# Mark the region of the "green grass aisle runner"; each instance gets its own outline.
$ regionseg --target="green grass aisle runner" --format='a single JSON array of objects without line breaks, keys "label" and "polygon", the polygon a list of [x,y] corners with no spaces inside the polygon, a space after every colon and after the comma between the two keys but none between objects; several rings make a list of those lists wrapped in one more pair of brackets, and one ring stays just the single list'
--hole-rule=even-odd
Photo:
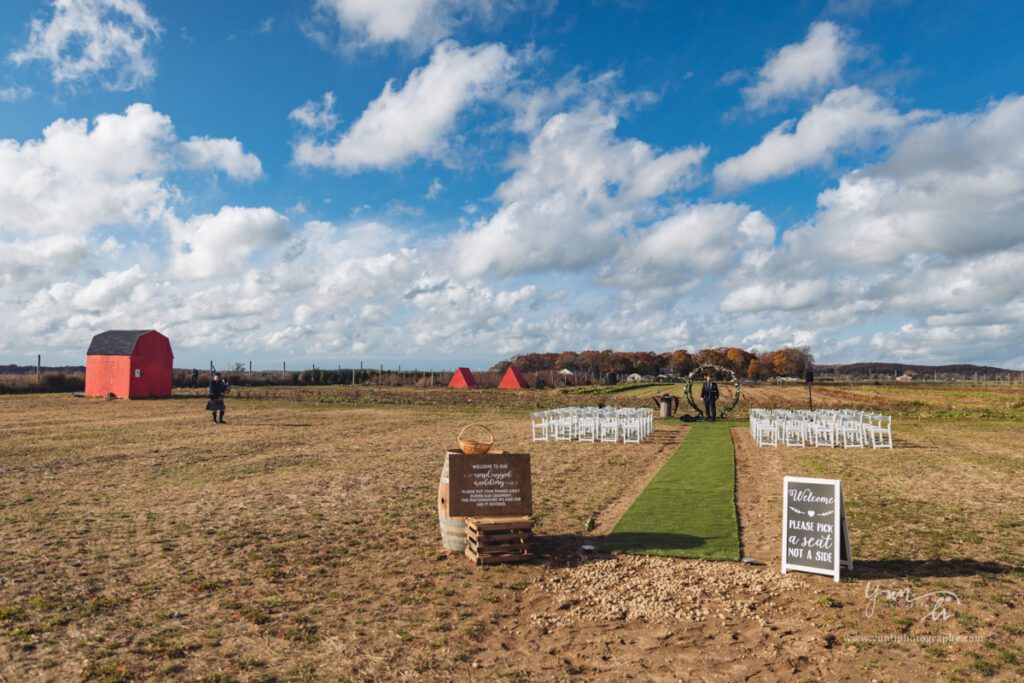
[{"label": "green grass aisle runner", "polygon": [[735,561],[740,559],[738,531],[734,494],[735,461],[730,428],[740,423],[733,421],[720,421],[715,423],[698,423],[692,427],[677,450],[623,516],[603,544],[602,549],[606,552],[669,556]]}]

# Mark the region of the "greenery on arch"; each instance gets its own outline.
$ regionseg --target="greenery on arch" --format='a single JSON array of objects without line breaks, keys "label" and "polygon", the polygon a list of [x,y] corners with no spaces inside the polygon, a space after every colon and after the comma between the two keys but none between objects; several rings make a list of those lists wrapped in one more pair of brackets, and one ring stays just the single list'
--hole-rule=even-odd
[{"label": "greenery on arch", "polygon": [[693,381],[696,376],[704,376],[708,370],[714,370],[716,374],[723,374],[731,378],[735,390],[731,401],[726,407],[718,412],[718,416],[723,418],[736,407],[740,398],[740,382],[735,372],[731,369],[721,365],[713,364],[702,364],[690,372],[686,379],[685,394],[688,404],[702,417],[706,417],[704,411],[698,406],[693,397]]}]

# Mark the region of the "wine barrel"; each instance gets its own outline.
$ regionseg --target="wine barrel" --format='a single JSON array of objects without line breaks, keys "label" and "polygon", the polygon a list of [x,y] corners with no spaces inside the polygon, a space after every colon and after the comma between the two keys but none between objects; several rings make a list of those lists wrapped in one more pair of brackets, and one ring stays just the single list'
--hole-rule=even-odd
[{"label": "wine barrel", "polygon": [[442,544],[445,549],[454,553],[464,553],[466,546],[466,525],[463,517],[449,517],[448,512],[449,488],[449,454],[462,452],[458,450],[446,452],[445,460],[440,476],[438,492],[438,515]]}]

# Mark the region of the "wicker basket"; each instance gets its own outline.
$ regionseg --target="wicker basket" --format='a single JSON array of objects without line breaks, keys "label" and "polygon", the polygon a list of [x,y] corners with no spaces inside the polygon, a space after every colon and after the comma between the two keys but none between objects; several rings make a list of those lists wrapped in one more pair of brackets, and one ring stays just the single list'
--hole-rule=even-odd
[{"label": "wicker basket", "polygon": [[[490,451],[494,444],[494,437],[491,431],[483,425],[477,424],[471,424],[464,427],[459,434],[458,439],[459,447],[464,453],[474,455],[480,455],[485,454]],[[488,441],[484,441],[468,439],[463,438],[466,431],[472,427],[477,427],[487,432]]]}]

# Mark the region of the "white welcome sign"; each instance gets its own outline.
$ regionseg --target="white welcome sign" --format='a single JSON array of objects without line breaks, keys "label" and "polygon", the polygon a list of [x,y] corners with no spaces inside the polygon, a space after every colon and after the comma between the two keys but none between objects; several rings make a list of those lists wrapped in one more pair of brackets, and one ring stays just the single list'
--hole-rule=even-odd
[{"label": "white welcome sign", "polygon": [[837,583],[840,579],[840,567],[853,568],[841,484],[840,480],[809,478],[785,476],[784,480],[782,544],[781,570],[783,574],[790,570],[807,572],[832,576]]}]

